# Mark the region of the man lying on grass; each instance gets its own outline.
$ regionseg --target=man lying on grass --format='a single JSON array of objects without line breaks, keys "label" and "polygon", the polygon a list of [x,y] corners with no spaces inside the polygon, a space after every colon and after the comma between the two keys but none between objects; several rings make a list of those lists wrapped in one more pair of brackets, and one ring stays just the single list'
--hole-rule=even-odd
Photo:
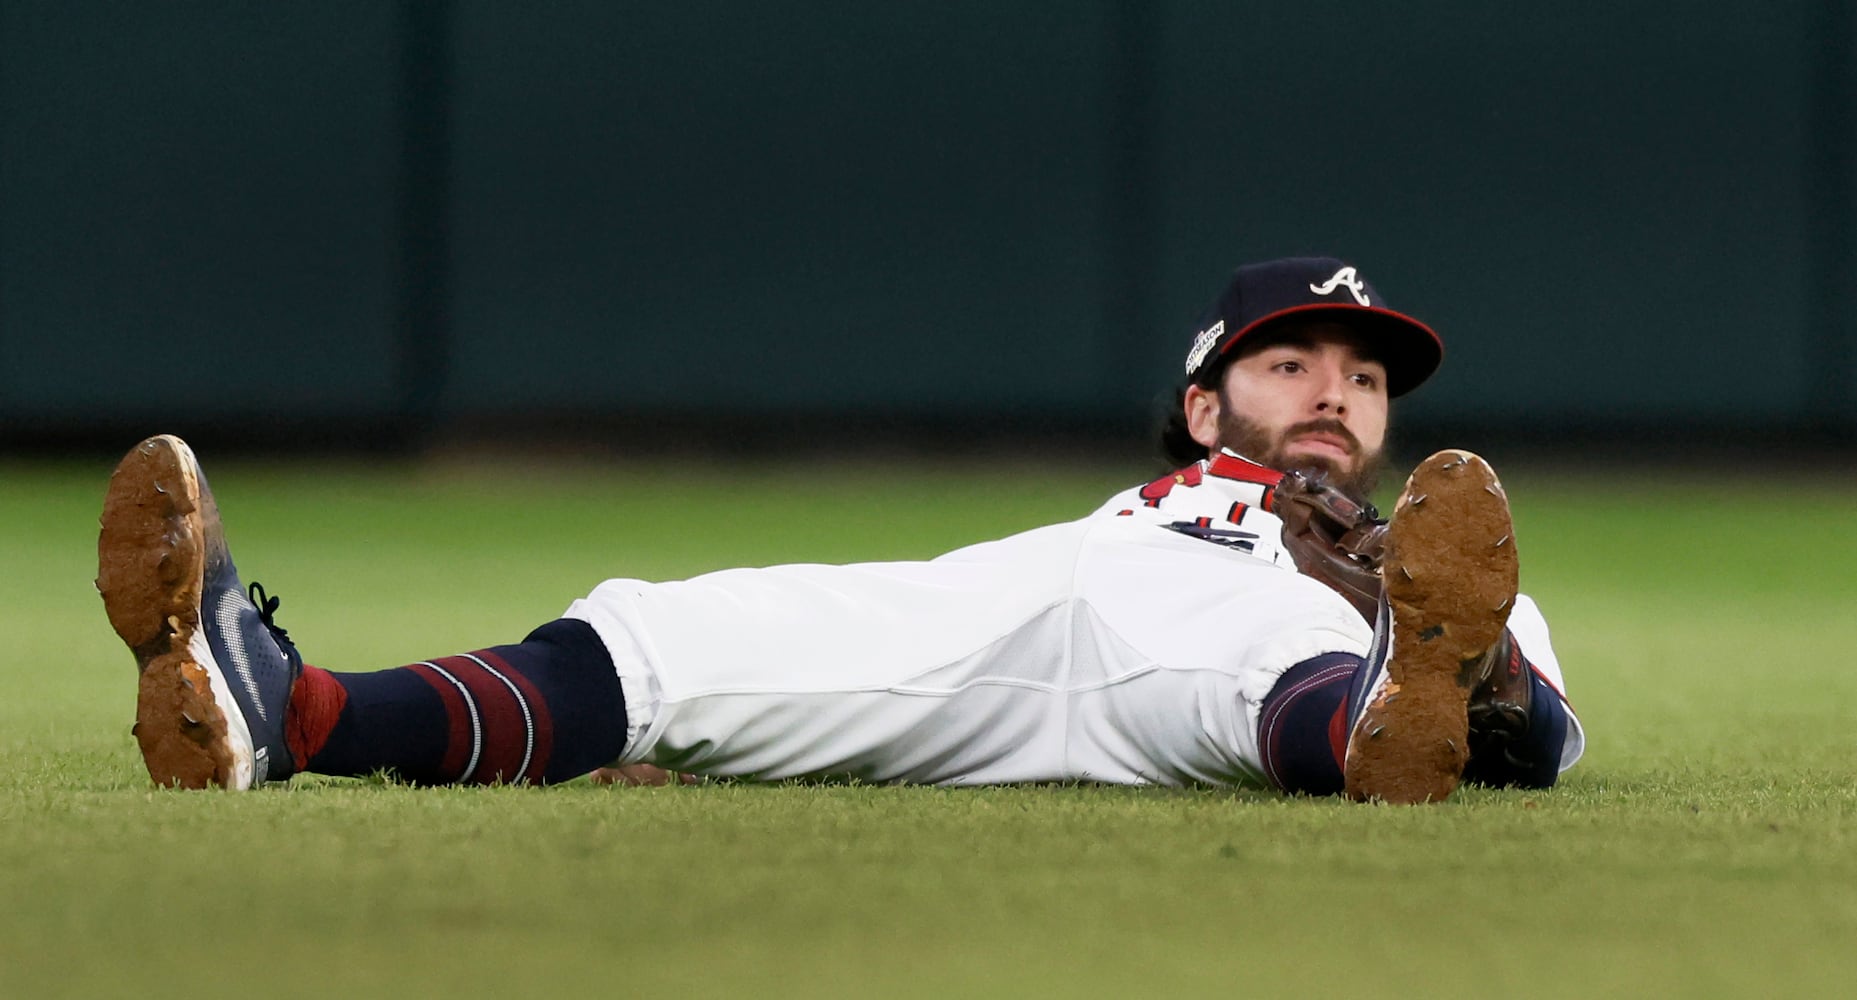
[{"label": "man lying on grass", "polygon": [[191,448],[167,434],[140,443],[115,470],[102,513],[97,584],[112,624],[140,665],[136,734],[152,779],[166,785],[246,789],[302,771],[332,775],[396,774],[414,783],[556,783],[611,765],[745,779],[840,778],[874,782],[977,784],[1053,781],[1239,785],[1394,802],[1441,801],[1463,780],[1545,788],[1579,757],[1584,744],[1537,608],[1517,591],[1517,560],[1507,500],[1490,467],[1469,452],[1443,451],[1418,465],[1387,524],[1363,504],[1379,465],[1391,398],[1413,389],[1438,367],[1442,347],[1430,328],[1385,306],[1351,266],[1314,257],[1240,267],[1191,340],[1179,406],[1162,442],[1181,469],[1116,496],[1092,515],[914,562],[731,569],[671,583],[612,578],[520,642],[369,673],[335,673],[306,664],[273,616],[279,601],[240,582],[213,497]]}]

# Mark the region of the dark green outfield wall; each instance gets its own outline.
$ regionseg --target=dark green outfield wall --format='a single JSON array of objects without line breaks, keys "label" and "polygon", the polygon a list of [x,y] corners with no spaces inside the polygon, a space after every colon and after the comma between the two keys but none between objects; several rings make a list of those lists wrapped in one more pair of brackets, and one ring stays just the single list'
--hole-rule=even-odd
[{"label": "dark green outfield wall", "polygon": [[1586,430],[1641,421],[1700,440],[1725,428],[1857,430],[1857,243],[1857,29],[1834,0],[1663,4],[963,2],[837,3],[123,3],[0,1],[0,440],[14,441],[131,427],[461,427],[538,414],[644,421],[667,416],[849,414],[914,422],[1004,419],[1138,425],[1184,349],[1188,324],[1237,262],[1319,251],[1352,257],[1399,307],[1429,319],[1447,338],[1446,368],[1406,409],[1416,425]]}]

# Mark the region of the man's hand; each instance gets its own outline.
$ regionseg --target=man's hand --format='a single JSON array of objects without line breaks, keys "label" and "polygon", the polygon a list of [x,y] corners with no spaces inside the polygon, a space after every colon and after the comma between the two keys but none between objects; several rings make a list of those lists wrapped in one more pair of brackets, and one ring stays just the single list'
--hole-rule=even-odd
[{"label": "man's hand", "polygon": [[590,777],[596,784],[632,786],[660,786],[675,783],[690,785],[701,783],[703,779],[699,775],[670,771],[648,764],[635,764],[616,767],[601,768],[592,772]]}]

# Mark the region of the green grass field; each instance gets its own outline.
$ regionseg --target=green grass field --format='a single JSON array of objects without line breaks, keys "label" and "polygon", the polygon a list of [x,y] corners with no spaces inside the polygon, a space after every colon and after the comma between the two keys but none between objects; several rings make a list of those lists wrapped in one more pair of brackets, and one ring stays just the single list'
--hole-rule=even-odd
[{"label": "green grass field", "polygon": [[[11,652],[0,671],[0,997],[429,995],[1156,996],[1848,996],[1857,977],[1857,585],[1857,524],[1849,480],[1646,478],[1626,481],[1509,469],[1525,587],[1545,609],[1591,740],[1586,760],[1551,793],[1464,790],[1443,806],[1392,809],[1246,792],[1053,787],[958,790],[877,787],[513,788],[419,790],[378,782],[307,778],[245,796],[151,790],[132,743],[133,663],[109,630],[92,587],[96,510],[111,463],[0,464],[0,620]],[[991,464],[709,471],[690,464],[225,464],[205,456],[243,571],[285,600],[279,617],[316,664],[360,671],[515,639],[608,576],[677,577],[728,565],[925,557],[962,543],[1083,514],[1145,469]]]}]

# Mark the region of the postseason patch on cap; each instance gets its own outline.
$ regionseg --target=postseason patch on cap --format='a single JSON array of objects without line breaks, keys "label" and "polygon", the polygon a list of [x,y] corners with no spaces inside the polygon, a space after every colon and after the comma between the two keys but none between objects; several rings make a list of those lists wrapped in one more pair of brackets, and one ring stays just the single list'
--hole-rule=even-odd
[{"label": "postseason patch on cap", "polygon": [[1196,336],[1186,359],[1185,370],[1186,374],[1191,375],[1199,368],[1207,355],[1223,336],[1226,322],[1222,319]]}]

